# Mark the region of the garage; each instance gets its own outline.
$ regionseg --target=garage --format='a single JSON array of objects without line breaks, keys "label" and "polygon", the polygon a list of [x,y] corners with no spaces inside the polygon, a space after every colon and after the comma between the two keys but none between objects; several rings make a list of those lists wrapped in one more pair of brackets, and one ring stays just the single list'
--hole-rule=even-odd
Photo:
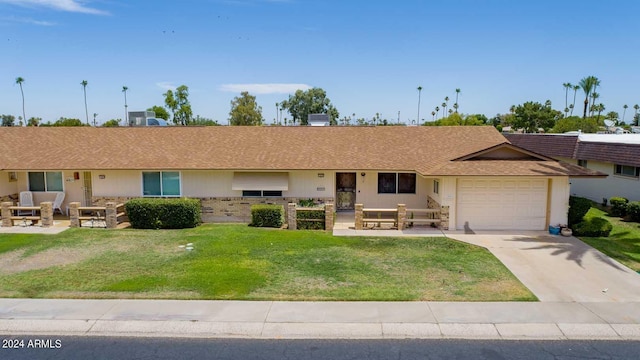
[{"label": "garage", "polygon": [[480,178],[458,179],[457,190],[457,229],[478,230],[544,230],[546,226],[547,201],[548,183],[547,179],[502,179],[497,178]]}]

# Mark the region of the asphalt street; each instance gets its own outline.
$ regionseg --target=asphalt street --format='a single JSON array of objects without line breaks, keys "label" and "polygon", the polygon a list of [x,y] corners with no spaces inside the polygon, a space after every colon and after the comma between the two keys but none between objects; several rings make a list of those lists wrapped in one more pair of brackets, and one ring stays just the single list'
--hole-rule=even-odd
[{"label": "asphalt street", "polygon": [[[2,338],[3,345],[12,341],[13,349],[0,348],[0,359],[9,360],[18,359],[49,360],[64,359],[72,360],[89,359],[233,359],[260,359],[275,360],[298,359],[393,359],[397,360],[426,359],[489,359],[493,360],[512,359],[532,360],[593,359],[637,359],[640,352],[640,342],[626,341],[524,341],[470,340],[277,340],[221,339],[155,338],[99,337],[14,336]],[[47,348],[33,348],[37,341]],[[19,341],[25,342],[21,348]]]}]

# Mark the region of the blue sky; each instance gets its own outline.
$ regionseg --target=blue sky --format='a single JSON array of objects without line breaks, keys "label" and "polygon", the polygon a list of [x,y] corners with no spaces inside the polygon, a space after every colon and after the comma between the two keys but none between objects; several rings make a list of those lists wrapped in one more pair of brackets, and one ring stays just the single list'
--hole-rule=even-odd
[{"label": "blue sky", "polygon": [[97,113],[98,122],[124,117],[124,98],[121,90],[126,84],[129,110],[141,110],[164,103],[162,94],[169,88],[187,84],[194,113],[226,124],[232,98],[245,89],[256,96],[268,124],[275,118],[275,103],[286,99],[296,88],[322,87],[342,116],[372,117],[378,112],[385,118],[406,122],[417,118],[418,85],[422,86],[420,118],[431,119],[431,111],[448,96],[455,100],[455,89],[460,87],[459,112],[482,113],[490,117],[522,102],[551,100],[555,109],[564,109],[564,82],[578,83],[580,79],[591,74],[601,79],[599,102],[622,115],[622,106],[628,103],[627,123],[631,118],[633,104],[639,103],[640,2],[629,0],[596,1],[548,0],[526,1],[498,0],[385,1],[235,0],[132,1],[118,0],[0,0],[0,114],[21,115],[21,95],[14,78],[23,76],[27,117],[35,116],[51,122],[62,116],[85,119],[81,80],[88,80],[87,95],[89,114]]}]

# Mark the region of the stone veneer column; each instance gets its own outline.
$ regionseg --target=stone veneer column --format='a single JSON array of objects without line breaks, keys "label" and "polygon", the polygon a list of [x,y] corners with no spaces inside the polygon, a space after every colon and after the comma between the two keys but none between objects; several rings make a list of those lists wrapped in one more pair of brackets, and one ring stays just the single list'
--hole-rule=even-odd
[{"label": "stone veneer column", "polygon": [[296,203],[288,203],[287,212],[287,217],[288,229],[291,230],[297,230]]},{"label": "stone veneer column", "polygon": [[334,204],[332,203],[329,203],[325,204],[325,230],[328,231],[333,231],[334,225]]},{"label": "stone veneer column", "polygon": [[70,226],[70,227],[74,228],[76,227],[80,227],[79,212],[80,203],[78,202],[73,202],[69,203]]},{"label": "stone veneer column", "polygon": [[51,202],[43,202],[40,204],[41,208],[40,212],[41,222],[41,226],[44,227],[48,227],[53,226],[53,203]]},{"label": "stone veneer column", "polygon": [[11,227],[13,224],[11,219],[12,213],[9,207],[14,205],[13,204],[12,202],[2,202],[1,206],[2,226],[3,227]]},{"label": "stone veneer column", "polygon": [[406,205],[404,204],[398,204],[397,207],[397,226],[398,230],[402,230],[404,229],[404,225],[406,222]]},{"label": "stone veneer column", "polygon": [[117,216],[116,203],[114,202],[108,202],[104,205],[106,206],[105,216],[106,224],[106,228],[113,229],[117,228]]},{"label": "stone veneer column", "polygon": [[449,230],[449,206],[441,206],[441,221],[440,225],[442,230]]},{"label": "stone veneer column", "polygon": [[362,230],[363,228],[363,204],[355,204],[355,230]]}]

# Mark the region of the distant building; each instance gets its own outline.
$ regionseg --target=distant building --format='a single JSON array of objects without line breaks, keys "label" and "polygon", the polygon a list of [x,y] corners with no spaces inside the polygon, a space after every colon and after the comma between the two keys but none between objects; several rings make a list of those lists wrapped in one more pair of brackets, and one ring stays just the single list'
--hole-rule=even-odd
[{"label": "distant building", "polygon": [[132,111],[128,112],[129,118],[129,126],[168,126],[167,122],[163,119],[155,118],[155,111]]},{"label": "distant building", "polygon": [[328,114],[309,114],[308,117],[308,125],[311,126],[330,126],[330,119]]}]

